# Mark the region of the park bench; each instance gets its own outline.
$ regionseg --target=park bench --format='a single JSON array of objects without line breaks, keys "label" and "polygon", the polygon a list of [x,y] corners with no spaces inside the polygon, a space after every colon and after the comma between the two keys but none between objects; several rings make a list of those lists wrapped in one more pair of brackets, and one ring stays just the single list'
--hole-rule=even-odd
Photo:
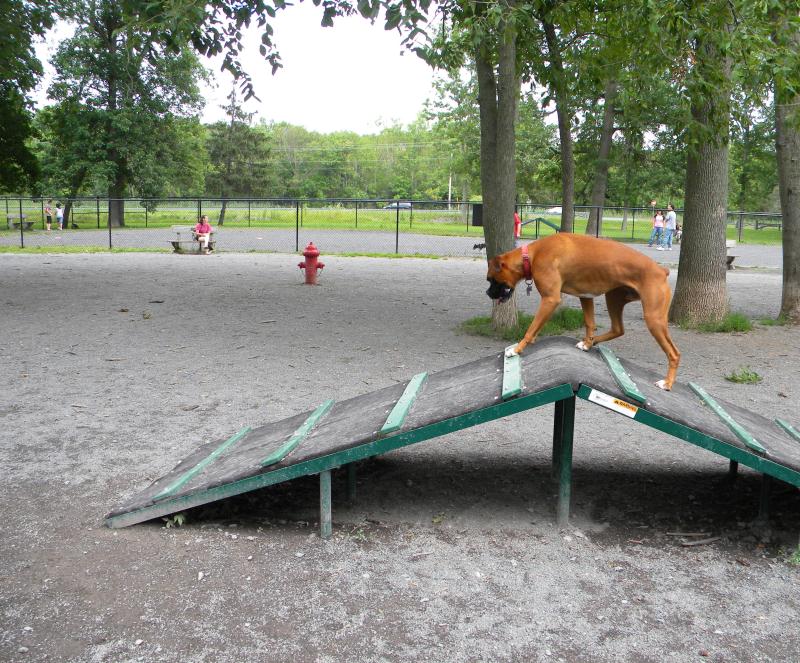
[{"label": "park bench", "polygon": [[737,255],[731,253],[731,249],[734,249],[736,245],[736,240],[726,240],[726,249],[727,253],[726,258],[726,266],[728,270],[734,269],[733,264],[735,259]]},{"label": "park bench", "polygon": [[17,215],[7,214],[7,225],[9,230],[17,230],[22,226],[23,231],[28,231],[33,229],[34,222],[26,220],[26,215]]},{"label": "park bench", "polygon": [[[202,252],[200,243],[196,238],[194,231],[194,226],[172,226],[171,229],[175,234],[175,238],[170,241],[175,253],[194,253],[199,254]],[[214,251],[216,242],[214,238],[214,233],[212,230],[208,246],[210,250]]]}]

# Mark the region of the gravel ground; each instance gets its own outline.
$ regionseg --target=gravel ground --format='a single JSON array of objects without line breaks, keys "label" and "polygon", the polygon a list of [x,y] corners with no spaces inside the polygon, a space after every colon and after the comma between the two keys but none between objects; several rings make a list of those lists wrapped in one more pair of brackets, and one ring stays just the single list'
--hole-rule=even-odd
[{"label": "gravel ground", "polygon": [[[166,527],[162,520],[115,531],[102,527],[102,516],[122,499],[137,492],[203,442],[312,408],[326,398],[342,399],[495,352],[505,344],[457,333],[458,322],[488,312],[482,260],[328,258],[319,288],[303,286],[295,255],[0,255],[0,423],[0,509],[0,661],[675,661],[797,661],[800,657],[800,569],[788,561],[800,531],[800,493],[777,484],[768,525],[756,521],[760,477],[746,468],[729,484],[726,460],[584,402],[578,402],[572,523],[561,531],[554,525],[555,485],[550,478],[551,406],[384,455],[360,466],[357,504],[346,506],[344,476],[334,477],[334,538],[322,542],[317,535],[317,482],[302,479],[189,512],[183,527]],[[748,334],[708,335],[672,329],[684,357],[678,380],[697,380],[716,396],[798,424],[800,330],[761,326]],[[781,272],[743,269],[728,273],[731,308],[757,318],[778,315]],[[643,326],[640,305],[626,311],[627,335],[610,343],[617,355],[661,371],[665,359]],[[764,378],[758,386],[729,383],[723,377],[745,365]],[[719,538],[705,545],[685,547],[676,532],[700,532]],[[537,300],[522,297],[521,307],[531,311]]]}]

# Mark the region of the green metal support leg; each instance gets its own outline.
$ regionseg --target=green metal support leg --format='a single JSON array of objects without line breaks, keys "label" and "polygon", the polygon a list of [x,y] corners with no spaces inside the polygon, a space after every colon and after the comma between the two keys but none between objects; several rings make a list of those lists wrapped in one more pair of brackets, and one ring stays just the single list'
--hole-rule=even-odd
[{"label": "green metal support leg", "polygon": [[347,498],[350,505],[354,504],[356,499],[356,467],[355,463],[349,463],[347,466]]},{"label": "green metal support leg", "polygon": [[553,434],[552,457],[552,463],[551,474],[554,479],[558,478],[560,473],[559,466],[561,451],[562,434],[564,419],[564,400],[559,400],[554,403],[554,417]]},{"label": "green metal support leg", "polygon": [[332,510],[331,487],[331,474],[330,470],[326,470],[319,473],[320,481],[320,536],[323,540],[330,538],[332,534]]},{"label": "green metal support leg", "polygon": [[738,469],[739,463],[736,461],[731,460],[729,464],[728,480],[733,481],[737,478],[738,473]]},{"label": "green metal support leg", "polygon": [[557,524],[561,527],[568,525],[570,510],[572,475],[572,466],[575,408],[575,396],[561,401],[563,405],[560,433],[558,474],[559,478],[559,485],[557,511]]}]

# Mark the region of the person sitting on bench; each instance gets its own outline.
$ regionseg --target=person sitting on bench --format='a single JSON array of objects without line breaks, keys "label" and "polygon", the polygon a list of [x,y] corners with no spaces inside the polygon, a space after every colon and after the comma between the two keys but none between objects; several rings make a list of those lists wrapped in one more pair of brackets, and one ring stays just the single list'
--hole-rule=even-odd
[{"label": "person sitting on bench", "polygon": [[194,228],[194,237],[201,245],[201,247],[205,254],[209,254],[211,252],[209,248],[210,235],[213,231],[209,223],[209,219],[206,215],[202,215],[199,221]]}]

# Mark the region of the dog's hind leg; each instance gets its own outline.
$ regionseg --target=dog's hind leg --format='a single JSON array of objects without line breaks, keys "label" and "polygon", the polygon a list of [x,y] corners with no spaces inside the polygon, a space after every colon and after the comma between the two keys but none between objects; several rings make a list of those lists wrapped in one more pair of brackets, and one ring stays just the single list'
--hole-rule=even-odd
[{"label": "dog's hind leg", "polygon": [[633,293],[628,288],[618,288],[605,293],[606,304],[611,323],[611,329],[607,332],[595,338],[594,345],[601,343],[620,337],[624,334],[623,313],[624,306],[631,301],[635,300]]},{"label": "dog's hind leg", "polygon": [[583,313],[586,332],[583,340],[577,343],[576,347],[582,350],[587,351],[591,348],[594,343],[594,333],[596,329],[595,320],[594,299],[589,297],[581,297],[580,301]]},{"label": "dog's hind leg", "polygon": [[668,313],[671,296],[671,292],[668,284],[665,280],[657,289],[647,293],[642,293],[642,302],[644,319],[648,329],[667,357],[668,363],[668,370],[665,379],[655,382],[657,386],[665,390],[670,390],[675,380],[680,360],[680,353],[670,336],[668,326]]}]

